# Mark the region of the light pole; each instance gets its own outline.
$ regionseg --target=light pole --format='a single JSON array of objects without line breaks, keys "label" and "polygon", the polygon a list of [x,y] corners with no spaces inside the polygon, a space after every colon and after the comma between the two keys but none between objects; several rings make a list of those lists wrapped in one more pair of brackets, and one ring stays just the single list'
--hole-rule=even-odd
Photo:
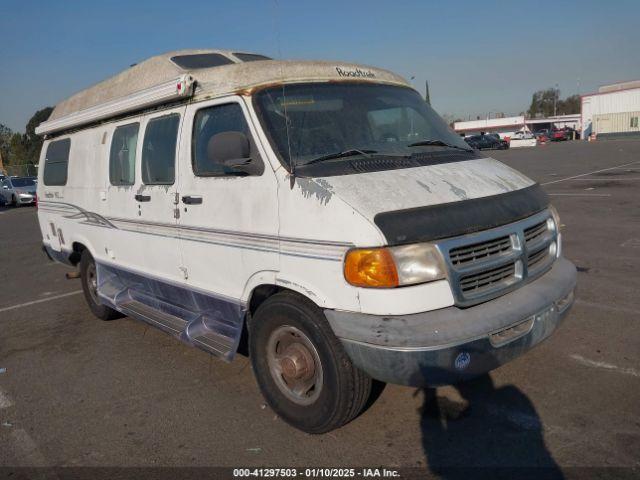
[{"label": "light pole", "polygon": [[555,86],[554,95],[554,118],[557,114],[557,101],[559,94],[558,85],[556,82]]}]

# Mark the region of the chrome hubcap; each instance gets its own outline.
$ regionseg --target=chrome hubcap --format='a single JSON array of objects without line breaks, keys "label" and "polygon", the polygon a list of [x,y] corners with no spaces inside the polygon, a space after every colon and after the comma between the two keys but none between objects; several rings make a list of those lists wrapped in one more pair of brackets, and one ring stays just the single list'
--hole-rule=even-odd
[{"label": "chrome hubcap", "polygon": [[291,326],[281,326],[272,332],[269,338],[267,346],[267,359],[270,372],[276,384],[282,393],[290,400],[300,405],[308,405],[316,401],[322,389],[323,381],[322,366],[316,348],[308,337],[300,330]]}]

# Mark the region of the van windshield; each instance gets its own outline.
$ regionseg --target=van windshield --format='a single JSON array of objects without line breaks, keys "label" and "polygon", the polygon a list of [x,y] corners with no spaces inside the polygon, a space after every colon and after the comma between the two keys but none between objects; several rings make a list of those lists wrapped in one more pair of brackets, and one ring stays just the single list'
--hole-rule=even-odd
[{"label": "van windshield", "polygon": [[302,166],[326,159],[333,161],[344,161],[356,155],[396,158],[401,159],[425,150],[442,149],[469,149],[468,144],[451,130],[439,116],[420,96],[417,92],[408,88],[376,84],[336,83],[307,83],[268,88],[257,93],[254,102],[263,126],[286,169],[291,165]]}]

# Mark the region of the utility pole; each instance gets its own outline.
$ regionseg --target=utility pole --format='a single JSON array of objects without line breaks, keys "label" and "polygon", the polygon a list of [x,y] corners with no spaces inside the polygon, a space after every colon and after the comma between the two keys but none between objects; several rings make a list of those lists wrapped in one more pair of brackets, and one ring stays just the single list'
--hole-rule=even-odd
[{"label": "utility pole", "polygon": [[425,89],[426,87],[425,94],[425,102],[430,105],[430,97],[429,86],[428,81],[425,81]]}]

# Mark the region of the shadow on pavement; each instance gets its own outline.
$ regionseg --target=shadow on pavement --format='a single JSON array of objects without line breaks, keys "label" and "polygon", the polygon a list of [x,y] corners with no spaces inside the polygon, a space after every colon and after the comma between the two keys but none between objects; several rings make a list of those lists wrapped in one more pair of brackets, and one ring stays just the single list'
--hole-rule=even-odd
[{"label": "shadow on pavement", "polygon": [[443,389],[425,388],[416,392],[425,395],[421,411],[421,421],[422,443],[430,471],[441,478],[564,478],[560,469],[545,446],[541,421],[532,403],[522,391],[512,385],[496,388],[490,376],[486,374],[478,378]]}]

